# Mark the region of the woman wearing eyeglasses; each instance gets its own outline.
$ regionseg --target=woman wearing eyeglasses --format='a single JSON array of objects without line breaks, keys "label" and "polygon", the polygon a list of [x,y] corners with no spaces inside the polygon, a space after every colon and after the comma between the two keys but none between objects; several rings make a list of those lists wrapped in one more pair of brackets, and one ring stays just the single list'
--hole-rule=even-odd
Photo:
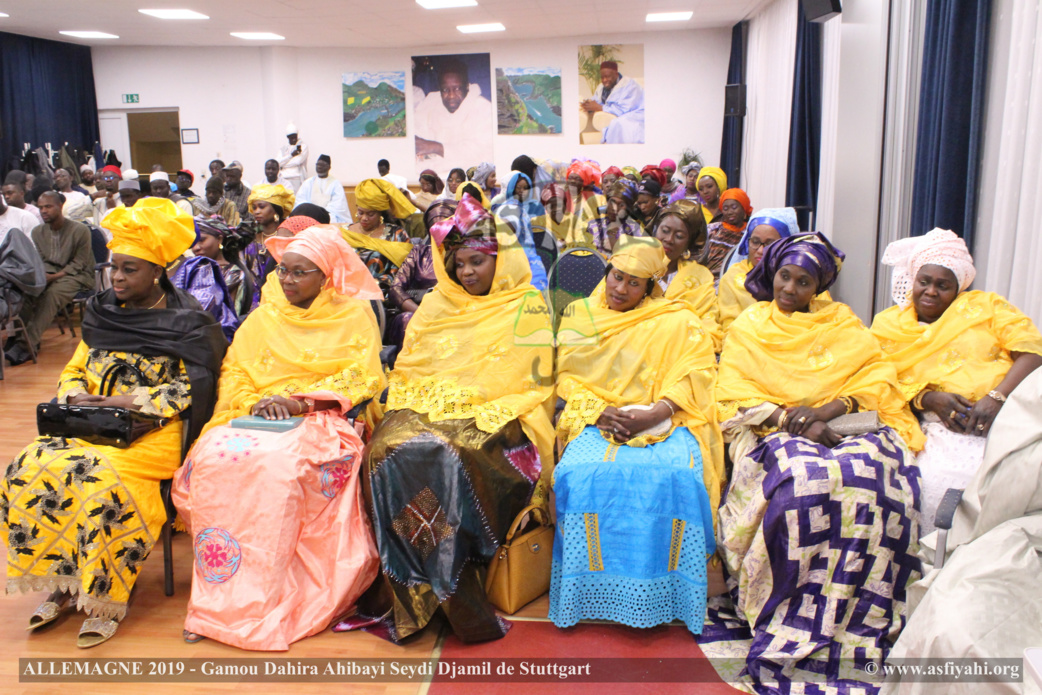
[{"label": "woman wearing eyeglasses", "polygon": [[[265,283],[263,301],[242,324],[222,366],[218,404],[207,428],[175,479],[174,501],[192,536],[196,565],[184,636],[189,643],[208,637],[245,650],[285,651],[291,643],[323,630],[335,616],[343,614],[378,574],[377,553],[361,502],[358,472],[363,443],[343,414],[384,389],[377,324],[368,303],[383,296],[360,258],[334,228],[312,227],[293,237],[271,237],[264,242],[277,264],[273,270],[279,281]],[[236,427],[232,420],[249,415],[272,422],[299,417],[301,421],[292,429],[272,430]]]},{"label": "woman wearing eyeglasses", "polygon": [[[721,330],[726,333],[733,321],[747,308],[757,301],[745,287],[746,276],[760,261],[767,247],[776,241],[800,233],[794,208],[766,208],[761,210],[750,220],[731,260],[731,264],[720,280],[718,292],[719,320]],[[821,294],[821,299],[832,300],[827,291]]]}]

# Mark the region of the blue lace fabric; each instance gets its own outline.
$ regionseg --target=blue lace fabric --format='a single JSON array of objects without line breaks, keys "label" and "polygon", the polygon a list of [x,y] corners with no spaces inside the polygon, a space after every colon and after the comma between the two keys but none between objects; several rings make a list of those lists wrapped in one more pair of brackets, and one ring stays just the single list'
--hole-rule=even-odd
[{"label": "blue lace fabric", "polygon": [[557,515],[551,581],[549,618],[559,627],[569,627],[584,619],[610,620],[634,627],[651,627],[680,619],[693,634],[700,634],[706,611],[706,560],[715,550],[710,503],[703,481],[701,455],[696,438],[686,429],[677,429],[667,440],[642,448],[611,445],[595,427],[588,427],[568,447],[554,473]]}]

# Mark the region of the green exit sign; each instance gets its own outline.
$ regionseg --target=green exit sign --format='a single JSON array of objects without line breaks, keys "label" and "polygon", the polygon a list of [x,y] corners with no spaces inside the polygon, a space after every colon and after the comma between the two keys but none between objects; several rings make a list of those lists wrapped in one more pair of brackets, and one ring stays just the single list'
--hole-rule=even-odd
[{"label": "green exit sign", "polygon": [[128,104],[129,103],[139,103],[139,94],[122,94],[122,103]]}]

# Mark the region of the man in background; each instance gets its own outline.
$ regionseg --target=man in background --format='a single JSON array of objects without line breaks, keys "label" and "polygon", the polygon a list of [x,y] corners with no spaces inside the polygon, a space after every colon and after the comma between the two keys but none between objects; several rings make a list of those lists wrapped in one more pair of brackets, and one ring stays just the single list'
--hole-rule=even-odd
[{"label": "man in background", "polygon": [[336,179],[330,176],[331,159],[328,155],[322,154],[317,159],[315,165],[316,175],[306,180],[301,186],[296,195],[296,204],[309,203],[322,207],[330,214],[331,222],[335,224],[349,224],[353,222],[342,184]]},{"label": "man in background", "polygon": [[171,191],[168,174],[162,171],[155,171],[150,174],[150,191],[152,196],[157,197],[170,199],[180,209],[190,215],[194,215],[193,207],[190,201],[186,198]]},{"label": "man in background", "polygon": [[[4,202],[7,207],[14,208],[30,214],[32,218],[32,226],[43,224],[43,220],[37,207],[25,202],[26,189],[25,185],[26,177],[25,173],[19,170],[12,170],[5,179],[1,191],[3,200],[0,200],[0,217],[4,214]],[[9,220],[22,217],[16,213]],[[3,224],[0,222],[0,234],[3,234]],[[16,227],[22,228],[20,224],[9,223]],[[31,232],[31,227],[27,233]]]},{"label": "man in background", "polygon": [[582,109],[588,112],[604,111],[617,117],[605,127],[602,136],[602,143],[644,143],[644,97],[642,88],[636,81],[619,73],[617,61],[603,61],[600,67],[601,83],[597,88],[592,99],[585,100],[581,105]]},{"label": "man in background", "polygon": [[[31,236],[32,231],[38,224],[34,216],[26,211],[7,204],[9,189],[13,198],[17,198],[15,185],[5,182],[3,189],[3,196],[0,196],[0,237],[4,236],[11,231],[18,230],[27,236]],[[22,197],[24,201],[24,191]]]},{"label": "man in background", "polygon": [[177,193],[187,199],[197,197],[197,194],[190,189],[194,182],[194,176],[190,170],[183,169],[178,171],[176,175]]},{"label": "man in background", "polygon": [[307,164],[309,153],[307,145],[299,139],[296,125],[289,123],[286,130],[287,144],[282,146],[278,158],[282,177],[288,183],[288,187],[296,193],[308,175]]},{"label": "man in background", "polygon": [[100,222],[108,212],[119,206],[119,185],[122,180],[122,171],[114,165],[108,165],[99,170],[97,178],[98,191],[93,202],[94,212],[93,221],[96,226],[100,226]]},{"label": "man in background", "polygon": [[97,190],[95,184],[95,178],[94,171],[87,165],[82,165],[80,168],[80,174],[81,186],[87,194],[89,196],[93,197]]},{"label": "man in background", "polygon": [[234,160],[223,169],[225,191],[224,196],[235,204],[240,217],[245,217],[249,211],[248,199],[252,189],[243,183],[242,179],[243,173],[243,165],[238,160]]},{"label": "man in background", "polygon": [[[61,193],[49,191],[42,194],[38,200],[40,210],[45,222],[32,230],[32,239],[44,264],[47,286],[38,297],[27,297],[20,313],[26,327],[26,338],[38,348],[42,334],[62,308],[69,304],[78,292],[95,287],[94,272],[94,259],[91,247],[91,235],[88,226],[64,217],[62,210],[64,201]],[[5,353],[12,365],[20,364],[31,358],[27,345],[15,344]]]},{"label": "man in background", "polygon": [[378,170],[380,177],[386,180],[399,189],[406,189],[408,185],[406,177],[390,173],[390,165],[388,159],[381,159],[378,163]]},{"label": "man in background", "polygon": [[67,168],[60,168],[55,171],[54,180],[54,188],[63,195],[65,200],[63,212],[63,216],[78,222],[82,222],[93,219],[93,202],[86,193],[74,189],[73,182],[73,172]]},{"label": "man in background", "polygon": [[135,203],[144,197],[139,181],[135,180],[119,181],[119,199],[121,204],[125,207],[133,207]]},{"label": "man in background", "polygon": [[[283,178],[281,174],[281,168],[277,159],[270,159],[265,162],[265,181],[270,185],[281,185],[289,190],[294,190],[290,183]],[[299,181],[297,186],[299,189]]]}]

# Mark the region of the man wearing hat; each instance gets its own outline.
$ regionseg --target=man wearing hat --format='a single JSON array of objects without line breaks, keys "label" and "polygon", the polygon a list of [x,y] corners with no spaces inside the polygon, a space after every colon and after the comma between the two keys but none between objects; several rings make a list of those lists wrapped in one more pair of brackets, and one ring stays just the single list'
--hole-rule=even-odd
[{"label": "man wearing hat", "polygon": [[321,154],[317,159],[315,165],[316,175],[307,179],[300,187],[296,194],[296,204],[308,203],[315,204],[327,210],[333,224],[351,224],[353,220],[348,205],[342,184],[336,179],[330,176],[331,158],[325,154]]},{"label": "man wearing hat", "polygon": [[248,200],[252,189],[243,183],[242,179],[243,171],[243,165],[238,160],[234,160],[223,168],[225,184],[225,198],[234,203],[241,217],[245,218],[249,211]]},{"label": "man wearing hat", "polygon": [[137,201],[144,197],[139,181],[135,180],[119,181],[119,195],[120,203],[125,207],[133,207]]},{"label": "man wearing hat", "polygon": [[179,208],[189,214],[193,214],[193,209],[191,203],[183,196],[172,193],[168,174],[163,171],[153,171],[150,175],[149,179],[151,196],[170,199]]},{"label": "man wearing hat", "polygon": [[287,127],[286,134],[288,143],[282,146],[277,160],[280,166],[282,178],[286,181],[296,194],[302,184],[307,177],[307,162],[309,155],[307,144],[298,139],[297,127],[291,122]]},{"label": "man wearing hat", "polygon": [[176,175],[177,193],[187,199],[193,198],[198,196],[190,188],[194,182],[194,175],[190,170],[184,169],[180,169]]},{"label": "man wearing hat", "polygon": [[603,111],[616,116],[603,130],[602,143],[644,143],[644,97],[642,88],[636,81],[619,73],[618,63],[614,61],[603,61],[600,67],[601,83],[597,88],[592,99],[582,101],[581,108],[588,112]]}]

